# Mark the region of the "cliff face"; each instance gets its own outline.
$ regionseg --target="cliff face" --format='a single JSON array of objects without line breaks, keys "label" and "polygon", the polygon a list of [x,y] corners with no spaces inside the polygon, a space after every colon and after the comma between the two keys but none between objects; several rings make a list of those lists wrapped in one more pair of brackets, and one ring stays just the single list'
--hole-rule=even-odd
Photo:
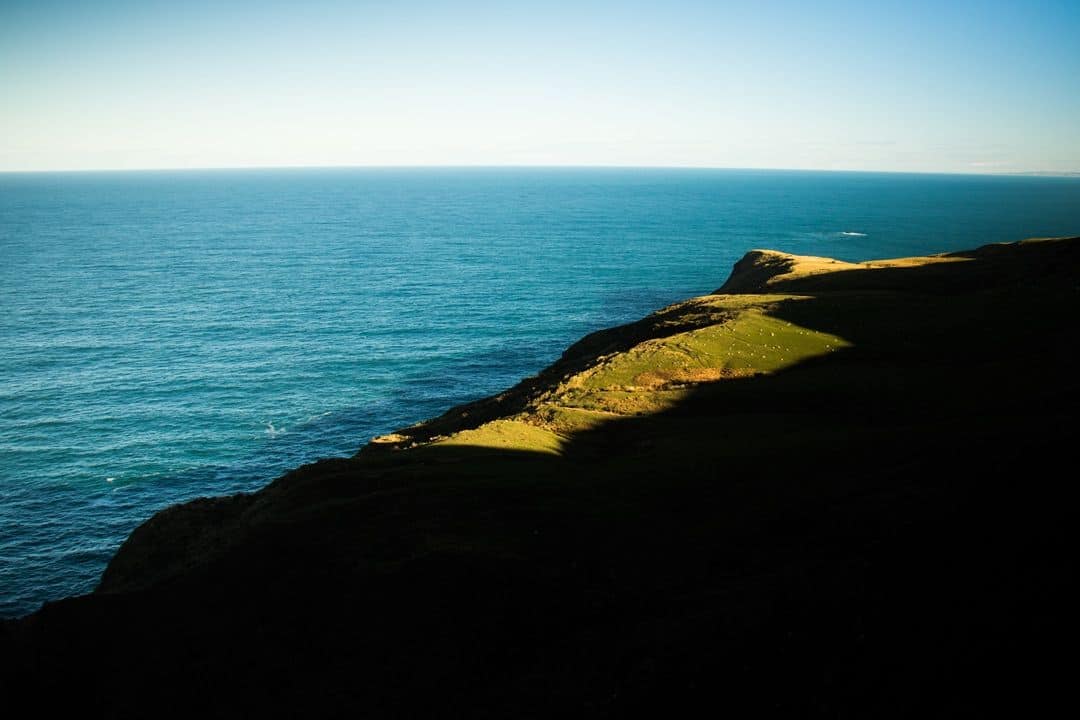
[{"label": "cliff face", "polygon": [[385,716],[630,715],[679,711],[705,701],[717,711],[825,715],[938,714],[1053,701],[1064,672],[1051,664],[1057,629],[1071,613],[1065,592],[1072,574],[1067,480],[1048,470],[1067,456],[1076,431],[1075,316],[1080,307],[1080,238],[993,245],[963,253],[856,264],[763,251],[749,252],[717,293],[679,303],[632,324],[587,336],[548,369],[504,392],[372,442],[355,457],[301,467],[253,495],[191,503],[160,513],[134,532],[108,567],[96,594],[57,603],[0,630],[5,690],[47,706],[73,697],[82,713],[126,716],[190,712]]}]

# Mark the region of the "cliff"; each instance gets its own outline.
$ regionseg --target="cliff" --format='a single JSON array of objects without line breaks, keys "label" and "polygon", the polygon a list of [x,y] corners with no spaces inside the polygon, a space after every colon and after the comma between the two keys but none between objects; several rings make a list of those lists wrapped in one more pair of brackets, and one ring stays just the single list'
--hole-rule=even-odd
[{"label": "cliff", "polygon": [[634,716],[681,713],[705,703],[714,712],[818,716],[943,715],[1051,707],[1070,687],[1055,659],[1071,612],[1071,482],[1052,468],[1069,465],[1076,429],[1075,319],[1080,308],[1080,238],[989,245],[969,252],[857,264],[752,250],[717,292],[673,305],[637,322],[584,337],[548,369],[499,394],[373,441],[355,457],[305,465],[252,495],[200,500],[161,512],[134,532],[107,568],[97,593],[48,605],[33,616],[0,626],[3,692],[44,709],[70,702],[82,715],[356,715],[372,717]]}]

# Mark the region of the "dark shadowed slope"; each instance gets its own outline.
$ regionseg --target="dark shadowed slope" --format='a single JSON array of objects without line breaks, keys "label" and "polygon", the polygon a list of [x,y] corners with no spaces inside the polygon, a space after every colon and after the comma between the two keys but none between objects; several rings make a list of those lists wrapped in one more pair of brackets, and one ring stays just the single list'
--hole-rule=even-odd
[{"label": "dark shadowed slope", "polygon": [[560,363],[500,395],[374,442],[354,459],[319,462],[290,473],[255,495],[190,503],[161,513],[134,532],[107,570],[98,593],[49,605],[37,614],[2,626],[4,697],[30,699],[40,708],[71,703],[82,715],[137,716],[177,714],[402,717],[618,717],[680,713],[704,702],[712,713],[807,716],[983,716],[991,710],[1038,711],[1066,697],[1072,584],[1070,477],[1050,468],[1072,464],[1078,394],[1075,318],[1080,307],[1080,239],[996,245],[954,255],[854,265],[757,251],[740,262],[723,292],[675,305],[637,323],[590,336],[568,350]]}]

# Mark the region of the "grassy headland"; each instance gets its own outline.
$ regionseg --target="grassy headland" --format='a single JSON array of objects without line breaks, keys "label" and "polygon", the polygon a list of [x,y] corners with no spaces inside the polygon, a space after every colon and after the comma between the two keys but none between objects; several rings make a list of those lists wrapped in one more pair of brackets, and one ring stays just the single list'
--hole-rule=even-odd
[{"label": "grassy headland", "polygon": [[1059,632],[1071,616],[1071,480],[1050,468],[1069,463],[1077,428],[1076,319],[1080,304],[1080,238],[991,245],[970,252],[856,264],[763,251],[749,252],[718,292],[676,304],[632,324],[592,334],[569,348],[556,364],[505,392],[371,442],[355,458],[324,461],[297,469],[256,494],[198,501],[161,512],[133,533],[109,566],[97,593],[53,604],[0,630],[4,682],[43,707],[71,697],[84,715],[209,714],[512,717],[671,715],[705,703],[716,713],[813,716],[952,715],[1048,704],[1068,691]]}]

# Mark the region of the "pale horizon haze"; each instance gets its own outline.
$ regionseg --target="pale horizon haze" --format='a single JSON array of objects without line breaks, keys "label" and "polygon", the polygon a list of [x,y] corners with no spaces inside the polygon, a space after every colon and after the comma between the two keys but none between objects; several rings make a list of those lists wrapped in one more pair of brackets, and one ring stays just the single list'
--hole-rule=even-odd
[{"label": "pale horizon haze", "polygon": [[726,167],[967,173],[1074,173],[1080,170],[1080,1],[979,2],[567,2],[521,3],[467,2],[164,2],[39,0],[0,2],[0,171],[305,166],[525,165]]}]

